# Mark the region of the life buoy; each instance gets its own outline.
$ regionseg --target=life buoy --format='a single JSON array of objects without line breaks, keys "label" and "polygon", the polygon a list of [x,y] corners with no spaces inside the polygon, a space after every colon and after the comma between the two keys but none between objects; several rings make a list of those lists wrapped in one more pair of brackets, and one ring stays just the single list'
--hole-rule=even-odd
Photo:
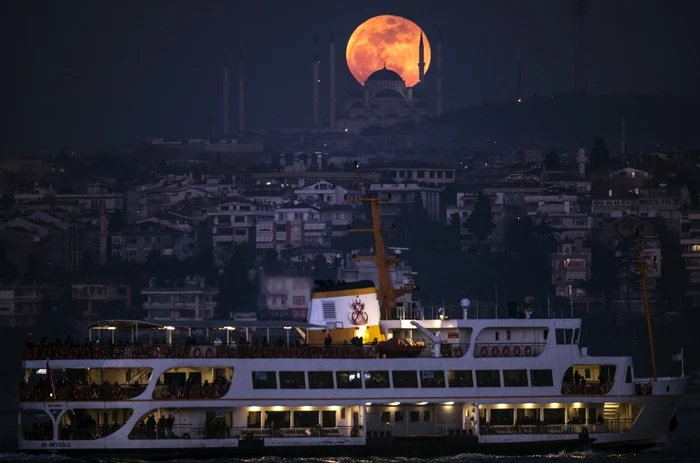
[{"label": "life buoy", "polygon": [[160,353],[159,348],[154,346],[150,348],[150,357],[154,359],[156,359],[159,357]]},{"label": "life buoy", "polygon": [[76,389],[73,389],[73,396],[75,400],[82,400],[83,398],[83,393],[82,389],[78,388],[74,388]]},{"label": "life buoy", "polygon": [[510,353],[510,348],[508,346],[504,346],[502,349],[502,354],[504,357],[508,357]]},{"label": "life buoy", "polygon": [[190,435],[188,433],[184,433],[182,436],[183,439],[190,439]]},{"label": "life buoy", "polygon": [[42,351],[42,356],[43,354],[44,358],[49,359],[51,358],[51,349],[47,348],[44,348]]},{"label": "life buoy", "polygon": [[524,350],[524,355],[526,356],[530,356],[532,353],[532,348],[530,346],[526,346]]},{"label": "life buoy", "polygon": [[253,438],[253,434],[252,432],[248,432],[246,436],[246,437],[248,440],[252,440],[254,437]]},{"label": "life buoy", "polygon": [[281,347],[277,347],[275,350],[274,355],[275,353],[275,358],[280,358],[284,356],[284,349]]},{"label": "life buoy", "polygon": [[498,357],[499,353],[499,350],[497,346],[493,346],[495,347],[492,347],[491,352],[492,357]]},{"label": "life buoy", "polygon": [[202,387],[202,398],[209,398],[210,393],[211,391],[211,387],[208,385],[206,385]]},{"label": "life buoy", "polygon": [[251,357],[254,358],[259,358],[261,354],[261,349],[258,347],[253,347],[255,348],[251,349]]},{"label": "life buoy", "polygon": [[65,352],[63,348],[57,348],[55,354],[55,358],[59,359],[63,359],[65,356]]},{"label": "life buoy", "polygon": [[[104,358],[104,349],[100,347],[96,347],[95,350],[95,358],[99,358],[100,359]],[[117,357],[120,358],[122,357]]]},{"label": "life buoy", "polygon": [[113,400],[123,400],[124,396],[124,392],[121,387],[114,387],[112,390],[112,396]]},{"label": "life buoy", "polygon": [[482,346],[480,349],[480,356],[483,357],[487,357],[488,355],[488,349],[486,346]]},{"label": "life buoy", "polygon": [[296,349],[293,347],[288,347],[285,352],[286,359],[287,358],[295,358],[296,354]]},{"label": "life buoy", "polygon": [[362,348],[356,348],[354,352],[354,358],[362,358],[363,355]]},{"label": "life buoy", "polygon": [[78,349],[71,348],[69,351],[69,358],[72,360],[74,360],[78,358],[79,354]]},{"label": "life buoy", "polygon": [[376,358],[376,352],[374,348],[375,347],[369,347],[366,349],[365,356],[367,358]]},{"label": "life buoy", "polygon": [[138,359],[142,358],[143,356],[143,349],[139,347],[137,347],[133,349],[132,353],[132,357]]},{"label": "life buoy", "polygon": [[184,396],[184,392],[182,388],[180,387],[176,387],[173,394],[175,399],[182,399]]},{"label": "life buoy", "polygon": [[332,347],[331,350],[331,356],[334,358],[338,358],[340,354],[340,348],[338,347]]},{"label": "life buoy", "polygon": [[56,392],[57,398],[58,400],[65,401],[67,396],[66,391],[64,388],[58,388]]},{"label": "life buoy", "polygon": [[519,346],[515,346],[513,350],[513,355],[517,357],[520,356],[521,352],[521,350]]},{"label": "life buoy", "polygon": [[264,347],[262,353],[263,358],[271,358],[273,355],[273,349],[270,347]]},{"label": "life buoy", "polygon": [[312,347],[310,350],[310,356],[313,358],[319,358],[320,356],[320,349],[317,347]]},{"label": "life buoy", "polygon": [[330,353],[330,349],[328,348],[324,348],[321,352],[321,356],[325,358],[328,358]]},{"label": "life buoy", "polygon": [[461,346],[458,346],[454,348],[454,356],[457,357],[462,357],[464,354],[464,352]]},{"label": "life buoy", "polygon": [[186,346],[181,346],[181,347],[177,349],[176,353],[177,357],[182,358],[187,358],[188,352],[188,350]]},{"label": "life buoy", "polygon": [[163,387],[165,388],[161,389],[161,397],[164,399],[170,399],[171,395],[171,392],[169,387]]},{"label": "life buoy", "polygon": [[214,357],[214,353],[212,349],[211,348],[207,348],[205,354],[205,358],[212,358]]},{"label": "life buoy", "polygon": [[81,351],[81,358],[86,359],[90,359],[92,356],[92,351],[90,347],[84,347]]},{"label": "life buoy", "polygon": [[193,350],[192,354],[193,358],[197,358],[195,359],[201,358],[202,354],[202,351],[200,347],[195,347]]},{"label": "life buoy", "polygon": [[38,350],[36,349],[31,349],[29,352],[29,358],[32,360],[36,360],[38,357]]},{"label": "life buoy", "polygon": [[236,358],[237,356],[237,352],[236,348],[230,348],[228,351],[228,358]]},{"label": "life buoy", "polygon": [[34,400],[37,401],[42,401],[44,396],[43,391],[44,390],[39,389],[35,389],[34,394],[33,392]]},{"label": "life buoy", "polygon": [[114,348],[112,355],[114,359],[120,359],[122,358],[124,353],[124,349],[120,347]]}]

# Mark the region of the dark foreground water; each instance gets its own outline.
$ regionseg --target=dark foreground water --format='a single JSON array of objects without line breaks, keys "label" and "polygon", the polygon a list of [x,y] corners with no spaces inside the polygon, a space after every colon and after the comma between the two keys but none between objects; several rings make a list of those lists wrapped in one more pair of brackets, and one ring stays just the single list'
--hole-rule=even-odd
[{"label": "dark foreground water", "polygon": [[[467,463],[471,462],[482,463],[545,463],[549,462],[566,463],[570,462],[587,463],[617,462],[622,463],[700,463],[700,409],[685,409],[678,412],[679,425],[675,433],[670,433],[664,443],[653,449],[633,454],[624,454],[593,452],[564,453],[518,457],[496,457],[478,454],[464,454],[448,457],[430,459],[408,458],[368,458],[364,459],[342,458],[284,459],[271,457],[244,460],[224,457],[207,459],[206,463],[380,463]],[[18,453],[12,449],[12,441],[4,439],[0,446],[0,463],[142,463],[138,458],[108,457],[86,457],[74,458],[58,455],[35,456]],[[170,460],[160,460],[168,463],[196,463],[202,460],[178,458]]]}]

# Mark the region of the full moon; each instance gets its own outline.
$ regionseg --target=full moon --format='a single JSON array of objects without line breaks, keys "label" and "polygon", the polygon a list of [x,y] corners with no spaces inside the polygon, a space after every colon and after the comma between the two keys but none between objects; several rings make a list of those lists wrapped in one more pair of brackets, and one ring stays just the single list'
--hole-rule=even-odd
[{"label": "full moon", "polygon": [[429,42],[424,32],[413,22],[403,17],[391,15],[382,15],[370,18],[355,29],[348,42],[346,50],[346,59],[350,72],[359,83],[363,84],[370,74],[384,67],[398,73],[409,87],[413,86],[419,82],[419,72],[418,68],[420,36],[423,32],[425,70],[426,74],[431,61],[431,50]]}]

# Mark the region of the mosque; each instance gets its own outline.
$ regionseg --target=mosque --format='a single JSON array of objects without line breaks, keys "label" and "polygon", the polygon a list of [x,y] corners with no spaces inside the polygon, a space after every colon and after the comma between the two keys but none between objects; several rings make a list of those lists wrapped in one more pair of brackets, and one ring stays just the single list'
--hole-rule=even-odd
[{"label": "mosque", "polygon": [[336,122],[338,130],[353,133],[358,133],[368,126],[386,126],[409,121],[421,121],[441,112],[441,79],[441,40],[438,38],[437,51],[438,83],[438,106],[437,111],[433,112],[423,97],[422,91],[424,84],[424,51],[423,36],[421,35],[419,45],[419,82],[412,87],[407,87],[405,82],[398,73],[385,67],[372,73],[363,84],[361,88],[350,94],[343,102],[343,111],[338,117]]}]

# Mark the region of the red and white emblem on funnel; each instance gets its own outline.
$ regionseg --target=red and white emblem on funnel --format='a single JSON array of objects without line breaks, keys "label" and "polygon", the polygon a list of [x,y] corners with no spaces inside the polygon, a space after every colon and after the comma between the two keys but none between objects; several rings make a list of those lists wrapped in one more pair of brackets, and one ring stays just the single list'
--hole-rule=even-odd
[{"label": "red and white emblem on funnel", "polygon": [[368,316],[365,311],[365,304],[360,300],[359,296],[356,296],[354,301],[350,305],[352,312],[350,315],[350,319],[354,325],[363,325],[367,324],[368,320]]}]

